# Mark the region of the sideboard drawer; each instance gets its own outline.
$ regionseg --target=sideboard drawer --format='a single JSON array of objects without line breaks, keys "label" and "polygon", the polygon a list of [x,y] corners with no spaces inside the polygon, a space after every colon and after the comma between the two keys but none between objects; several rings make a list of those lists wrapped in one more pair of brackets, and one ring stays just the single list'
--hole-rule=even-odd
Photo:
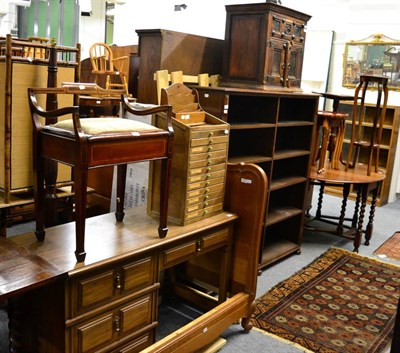
[{"label": "sideboard drawer", "polygon": [[160,262],[162,269],[168,268],[186,260],[192,256],[200,255],[206,252],[214,249],[228,244],[230,235],[229,228],[225,228],[213,232],[209,234],[205,233],[197,238],[190,241],[168,249],[162,251],[160,256],[162,257]]},{"label": "sideboard drawer", "polygon": [[155,320],[154,309],[155,291],[150,293],[124,304],[117,308],[106,312],[91,319],[71,327],[72,342],[77,342],[72,348],[72,352],[80,353],[93,352],[99,348],[103,348],[111,344],[135,333],[148,327],[150,329],[154,327],[153,323]]},{"label": "sideboard drawer", "polygon": [[150,330],[152,331],[149,331],[143,335],[133,340],[130,340],[129,343],[121,348],[115,349],[117,350],[112,351],[112,353],[136,353],[141,352],[141,351],[149,346],[154,343],[154,330]]},{"label": "sideboard drawer", "polygon": [[117,299],[153,285],[156,281],[156,268],[154,258],[150,256],[139,260],[126,263],[122,263],[102,271],[75,278],[71,280],[71,310],[70,317],[72,318],[78,315],[104,305]]}]

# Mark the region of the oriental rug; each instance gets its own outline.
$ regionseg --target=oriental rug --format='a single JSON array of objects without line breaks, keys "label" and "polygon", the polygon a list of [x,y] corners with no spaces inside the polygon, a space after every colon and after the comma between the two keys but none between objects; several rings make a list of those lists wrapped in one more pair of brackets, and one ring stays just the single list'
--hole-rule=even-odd
[{"label": "oriental rug", "polygon": [[400,267],[366,257],[341,249],[332,248],[287,280],[280,283],[256,300],[256,307],[252,319],[253,326],[296,345],[306,348],[307,351],[323,353],[380,353],[391,341],[400,289]]},{"label": "oriental rug", "polygon": [[396,232],[387,240],[376,250],[375,249],[374,254],[382,256],[383,255],[391,259],[395,260],[400,261],[400,232]]}]

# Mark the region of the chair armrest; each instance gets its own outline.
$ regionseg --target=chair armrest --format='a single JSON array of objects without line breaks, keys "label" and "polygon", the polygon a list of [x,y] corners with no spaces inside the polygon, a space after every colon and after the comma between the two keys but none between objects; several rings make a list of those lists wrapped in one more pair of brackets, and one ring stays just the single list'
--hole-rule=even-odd
[{"label": "chair armrest", "polygon": [[128,60],[129,60],[128,56],[121,56],[123,57],[113,58],[112,63],[112,64],[117,70],[118,71],[122,73],[126,73],[128,66]]},{"label": "chair armrest", "polygon": [[121,95],[121,105],[123,112],[129,112],[134,115],[142,116],[146,115],[150,115],[158,113],[164,113],[165,117],[166,125],[166,130],[170,131],[170,133],[173,133],[172,120],[172,105],[162,105],[144,104],[133,102],[134,103],[129,102],[129,97],[126,95]]}]

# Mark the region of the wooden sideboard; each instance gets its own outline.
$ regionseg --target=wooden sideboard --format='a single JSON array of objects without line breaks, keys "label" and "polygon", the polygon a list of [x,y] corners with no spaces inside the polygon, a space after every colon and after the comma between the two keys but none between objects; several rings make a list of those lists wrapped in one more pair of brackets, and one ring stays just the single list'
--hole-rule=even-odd
[{"label": "wooden sideboard", "polygon": [[[13,352],[91,352],[95,350],[126,352],[137,352],[154,343],[157,314],[161,272],[187,260],[217,250],[220,256],[220,303],[227,297],[227,284],[230,265],[230,254],[233,223],[238,217],[234,214],[225,212],[187,227],[171,227],[165,240],[157,236],[157,220],[146,216],[146,210],[141,207],[127,211],[123,224],[116,224],[114,214],[101,215],[87,220],[86,240],[87,258],[84,264],[76,263],[73,252],[74,240],[74,223],[48,228],[46,240],[42,242],[36,241],[33,233],[1,240],[5,256],[5,267],[9,263],[6,283],[3,279],[0,287],[4,297],[11,294],[14,287],[14,295],[9,304],[10,334]],[[27,272],[25,276],[15,273],[22,267]],[[26,292],[15,299],[15,293],[19,291]],[[240,317],[248,316],[242,311]],[[16,251],[19,255],[15,261]],[[210,335],[216,334],[210,330]]]},{"label": "wooden sideboard", "polygon": [[[91,352],[95,350],[105,352],[138,352],[148,346],[144,352],[192,352],[195,347],[202,347],[213,341],[231,324],[242,318],[242,326],[248,331],[251,327],[248,323],[256,294],[259,245],[266,198],[267,182],[265,174],[257,165],[238,165],[228,167],[227,181],[228,189],[225,206],[236,213],[224,212],[185,226],[169,225],[168,237],[161,239],[157,236],[158,219],[147,216],[145,206],[127,210],[123,223],[116,223],[114,214],[107,214],[88,219],[86,227],[86,246],[88,253],[85,263],[77,263],[74,254],[74,222],[47,229],[45,242],[37,242],[33,232],[8,238],[0,238],[0,249],[2,256],[2,265],[0,269],[0,302],[7,300],[10,322],[10,333],[13,352],[31,351],[40,352]],[[207,302],[208,312],[189,324],[154,344],[154,334],[157,324],[158,295],[163,288],[160,273],[177,269],[177,279],[186,265],[188,274],[195,268],[197,278],[219,289],[217,298],[201,296],[200,304]],[[181,295],[184,287],[191,296],[180,295],[197,303],[192,290],[177,281],[166,287]],[[254,200],[255,212],[251,211],[242,201],[245,196]]]}]

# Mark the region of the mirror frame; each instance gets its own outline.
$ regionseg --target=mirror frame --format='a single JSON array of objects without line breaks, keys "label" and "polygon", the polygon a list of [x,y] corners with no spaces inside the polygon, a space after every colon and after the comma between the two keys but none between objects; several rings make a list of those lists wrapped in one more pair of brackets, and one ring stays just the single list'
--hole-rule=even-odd
[{"label": "mirror frame", "polygon": [[359,41],[353,40],[345,43],[345,50],[343,58],[343,72],[342,87],[352,88],[356,87],[359,82],[359,76],[363,74],[376,75],[384,75],[389,77],[388,86],[390,90],[400,91],[400,40],[394,40],[382,34],[375,34],[367,38]]}]

